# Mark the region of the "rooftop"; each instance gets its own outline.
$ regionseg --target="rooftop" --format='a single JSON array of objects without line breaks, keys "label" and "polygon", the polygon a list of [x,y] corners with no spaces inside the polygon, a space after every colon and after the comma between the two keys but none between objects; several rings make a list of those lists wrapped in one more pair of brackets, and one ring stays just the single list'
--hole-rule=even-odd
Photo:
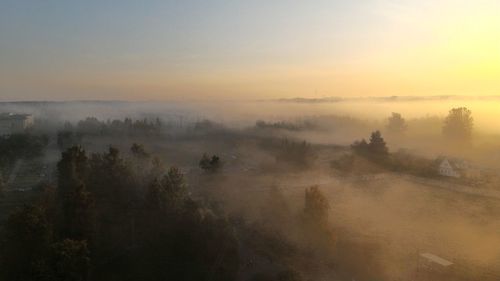
[{"label": "rooftop", "polygon": [[429,261],[433,262],[445,267],[452,265],[453,263],[440,257],[430,253],[423,253],[419,255]]}]

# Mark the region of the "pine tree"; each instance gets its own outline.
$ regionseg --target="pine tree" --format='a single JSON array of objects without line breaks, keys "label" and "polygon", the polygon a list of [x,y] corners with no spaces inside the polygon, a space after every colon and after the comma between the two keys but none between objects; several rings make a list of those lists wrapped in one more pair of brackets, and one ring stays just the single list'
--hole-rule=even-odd
[{"label": "pine tree", "polygon": [[371,134],[369,146],[369,149],[371,156],[378,157],[387,157],[388,155],[388,149],[385,141],[382,137],[380,131],[377,130]]}]

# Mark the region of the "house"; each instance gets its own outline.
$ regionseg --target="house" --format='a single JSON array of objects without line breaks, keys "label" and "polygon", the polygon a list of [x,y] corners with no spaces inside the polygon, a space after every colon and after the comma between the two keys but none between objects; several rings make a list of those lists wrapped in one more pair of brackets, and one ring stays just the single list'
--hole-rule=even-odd
[{"label": "house", "polygon": [[458,178],[476,179],[481,177],[481,169],[473,165],[469,162],[465,160],[461,159],[442,157],[437,158],[438,164],[438,173],[442,176]]},{"label": "house", "polygon": [[2,113],[0,113],[0,135],[7,135],[16,133],[20,133],[34,124],[34,119],[33,115],[29,114]]},{"label": "house", "polygon": [[457,274],[456,265],[452,262],[436,255],[431,253],[421,253],[418,258],[419,259],[417,265],[416,276],[415,280],[457,280]]},{"label": "house", "polygon": [[439,165],[438,167],[438,171],[440,175],[450,177],[460,178],[461,175],[460,174],[457,166],[452,165],[452,161],[451,163],[447,158],[445,158],[441,160]]},{"label": "house", "polygon": [[451,262],[445,259],[431,253],[422,253],[419,255],[427,261],[427,262],[439,265],[443,267],[447,267],[453,265],[453,262]]}]

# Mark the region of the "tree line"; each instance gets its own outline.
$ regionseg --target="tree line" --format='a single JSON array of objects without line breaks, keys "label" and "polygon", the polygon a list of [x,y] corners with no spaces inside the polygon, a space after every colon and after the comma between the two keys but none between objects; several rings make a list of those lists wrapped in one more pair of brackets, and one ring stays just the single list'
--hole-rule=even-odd
[{"label": "tree line", "polygon": [[[459,107],[457,108],[452,108],[444,120],[442,128],[443,136],[449,141],[454,143],[471,144],[474,122],[471,111],[465,107]],[[387,131],[393,134],[400,135],[404,133],[408,128],[407,122],[400,113],[393,113],[387,120],[387,125],[386,127]]]}]

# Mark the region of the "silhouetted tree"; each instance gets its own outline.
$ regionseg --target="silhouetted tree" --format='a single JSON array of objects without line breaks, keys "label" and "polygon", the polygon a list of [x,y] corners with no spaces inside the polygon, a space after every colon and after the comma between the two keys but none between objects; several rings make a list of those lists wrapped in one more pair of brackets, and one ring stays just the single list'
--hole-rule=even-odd
[{"label": "silhouetted tree", "polygon": [[48,137],[44,135],[22,134],[15,134],[11,135],[6,135],[0,136],[0,166],[8,167],[12,165],[16,160],[21,158],[30,159],[36,158],[41,156],[44,150],[48,143]]},{"label": "silhouetted tree", "polygon": [[38,206],[30,205],[26,205],[10,215],[5,226],[2,248],[0,252],[2,260],[2,269],[6,280],[39,280],[41,276],[45,275],[46,271],[45,257],[49,248],[51,237],[51,228],[47,220],[44,209]]},{"label": "silhouetted tree", "polygon": [[130,167],[117,148],[110,147],[107,153],[97,154],[93,154],[90,159],[90,168],[88,186],[89,191],[93,193],[96,199],[96,204],[101,205],[107,205],[115,210],[124,207],[134,195],[133,187],[134,183],[133,175]]},{"label": "silhouetted tree", "polygon": [[315,225],[323,225],[327,224],[328,218],[328,212],[330,207],[327,199],[323,193],[320,190],[318,186],[313,186],[306,189],[305,194],[305,202],[304,213],[306,221]]},{"label": "silhouetted tree", "polygon": [[89,169],[88,158],[84,149],[80,146],[73,146],[62,153],[61,160],[57,163],[58,188],[58,192],[60,196],[64,197],[72,194],[80,184],[84,183],[88,174]]},{"label": "silhouetted tree", "polygon": [[143,145],[141,144],[134,143],[131,147],[130,151],[131,149],[132,154],[134,157],[142,159],[149,158],[150,155],[146,151]]},{"label": "silhouetted tree", "polygon": [[110,147],[108,152],[100,154],[93,154],[90,160],[90,169],[87,189],[93,196],[96,212],[96,230],[95,249],[100,257],[103,258],[129,246],[133,237],[133,225],[134,219],[133,212],[137,199],[137,183],[134,178],[130,167],[124,158],[122,158],[118,149]]},{"label": "silhouetted tree", "polygon": [[105,129],[105,124],[94,117],[88,117],[84,120],[82,120],[78,122],[76,127],[78,132],[82,134],[95,135],[99,135],[103,133]]},{"label": "silhouetted tree", "polygon": [[175,210],[182,206],[187,196],[187,192],[185,184],[183,175],[177,167],[171,167],[165,175],[160,179],[155,180],[150,186],[148,190],[147,199],[149,208],[157,209],[162,210]]},{"label": "silhouetted tree", "polygon": [[371,154],[376,157],[387,157],[388,155],[388,149],[384,140],[381,135],[380,131],[377,131],[373,132],[370,138],[369,149]]},{"label": "silhouetted tree", "polygon": [[357,141],[352,144],[351,147],[357,154],[379,161],[385,160],[389,154],[387,146],[384,139],[382,137],[380,131],[374,131],[371,135],[369,144],[363,138],[361,141]]},{"label": "silhouetted tree", "polygon": [[369,154],[370,153],[370,149],[369,145],[365,139],[360,140],[362,141],[355,141],[351,146],[352,149],[357,153],[365,156]]},{"label": "silhouetted tree", "polygon": [[1,172],[0,170],[0,197],[4,195],[3,194],[6,188],[6,182],[5,182]]},{"label": "silhouetted tree", "polygon": [[388,118],[388,122],[387,127],[388,131],[395,134],[400,134],[406,131],[407,127],[407,126],[405,119],[400,115],[402,114],[398,113],[393,112],[391,116]]},{"label": "silhouetted tree", "polygon": [[331,258],[331,255],[335,242],[334,236],[328,220],[330,205],[328,199],[321,191],[318,186],[313,186],[305,190],[305,204],[303,214],[302,235],[303,233],[305,246],[307,250],[318,254],[323,259],[327,259]]},{"label": "silhouetted tree", "polygon": [[48,264],[49,264],[50,281],[83,281],[88,280],[88,278],[90,267],[90,253],[86,241],[81,241],[66,239],[62,241],[55,243],[50,247]]},{"label": "silhouetted tree", "polygon": [[316,154],[310,144],[305,141],[300,142],[292,141],[285,139],[281,141],[281,142],[276,155],[276,160],[280,162],[286,162],[294,165],[301,168],[305,168],[310,166],[316,158]]},{"label": "silhouetted tree", "polygon": [[153,157],[151,160],[151,169],[148,171],[149,183],[151,183],[156,179],[157,179],[162,176],[165,172],[166,169],[164,164],[162,160],[161,159],[157,157]]},{"label": "silhouetted tree", "polygon": [[94,201],[90,193],[86,189],[85,185],[83,183],[76,188],[76,189],[64,204],[65,204],[65,210],[67,218],[63,227],[64,231],[64,237],[66,238],[91,240],[94,230],[95,218]]},{"label": "silhouetted tree", "polygon": [[199,163],[200,168],[208,172],[215,172],[219,171],[222,166],[222,163],[220,159],[217,155],[212,155],[214,156],[210,157],[205,153],[202,157]]},{"label": "silhouetted tree", "polygon": [[58,230],[60,236],[66,238],[89,239],[92,227],[92,217],[93,207],[92,200],[86,189],[86,182],[89,168],[88,163],[88,159],[85,151],[80,146],[75,146],[62,153],[62,159],[57,163],[58,175],[57,199],[59,207],[57,224]]},{"label": "silhouetted tree", "polygon": [[472,112],[468,109],[464,107],[454,108],[449,111],[449,113],[444,122],[443,130],[443,134],[449,139],[455,142],[470,142],[472,135],[473,125],[473,121]]}]

